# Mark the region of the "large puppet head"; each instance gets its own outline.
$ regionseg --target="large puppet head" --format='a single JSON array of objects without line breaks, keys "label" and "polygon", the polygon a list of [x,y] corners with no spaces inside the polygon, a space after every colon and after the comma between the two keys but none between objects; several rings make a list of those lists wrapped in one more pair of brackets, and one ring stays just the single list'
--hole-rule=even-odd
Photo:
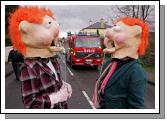
[{"label": "large puppet head", "polygon": [[128,17],[124,17],[119,19],[114,22],[114,26],[110,29],[107,29],[106,32],[106,36],[104,40],[104,45],[108,48],[104,49],[105,54],[106,53],[111,53],[112,55],[112,57],[121,59],[126,57],[130,57],[136,59],[137,59],[139,55],[144,55],[147,47],[148,47],[148,43],[149,29],[148,25],[143,21],[140,19]]},{"label": "large puppet head", "polygon": [[55,54],[55,51],[62,50],[62,48],[59,48],[59,49],[54,46],[51,46],[51,44],[56,42],[58,39],[59,31],[59,27],[57,23],[55,18],[54,18],[53,14],[49,9],[36,7],[28,6],[24,7],[19,7],[15,12],[10,15],[9,22],[9,35],[11,39],[14,48],[15,48],[20,52],[26,57],[40,57],[44,58],[52,56]]}]

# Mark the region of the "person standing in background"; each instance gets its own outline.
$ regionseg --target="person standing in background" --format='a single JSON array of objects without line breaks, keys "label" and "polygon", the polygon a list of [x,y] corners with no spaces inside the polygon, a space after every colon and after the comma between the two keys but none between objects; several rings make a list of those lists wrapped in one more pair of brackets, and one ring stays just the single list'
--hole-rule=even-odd
[{"label": "person standing in background", "polygon": [[17,80],[19,81],[20,71],[21,64],[25,61],[24,60],[23,55],[16,50],[17,49],[12,49],[9,53],[8,58],[8,62],[11,62],[13,67],[13,70],[15,74]]}]

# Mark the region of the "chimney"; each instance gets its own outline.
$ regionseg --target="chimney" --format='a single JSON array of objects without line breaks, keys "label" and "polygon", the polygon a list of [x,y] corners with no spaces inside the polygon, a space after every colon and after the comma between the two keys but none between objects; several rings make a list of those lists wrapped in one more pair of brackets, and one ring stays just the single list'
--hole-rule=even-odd
[{"label": "chimney", "polygon": [[89,25],[92,25],[92,20],[90,20],[89,23]]},{"label": "chimney", "polygon": [[101,18],[100,21],[100,26],[101,28],[105,28],[105,22],[103,18]]}]

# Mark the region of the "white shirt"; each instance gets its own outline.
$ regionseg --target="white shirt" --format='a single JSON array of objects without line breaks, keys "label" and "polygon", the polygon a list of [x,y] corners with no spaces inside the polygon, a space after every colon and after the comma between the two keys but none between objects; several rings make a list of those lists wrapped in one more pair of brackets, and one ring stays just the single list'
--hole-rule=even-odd
[{"label": "white shirt", "polygon": [[51,61],[49,59],[49,62],[47,64],[48,67],[52,70],[56,77],[56,81],[57,79],[59,81],[57,73]]}]

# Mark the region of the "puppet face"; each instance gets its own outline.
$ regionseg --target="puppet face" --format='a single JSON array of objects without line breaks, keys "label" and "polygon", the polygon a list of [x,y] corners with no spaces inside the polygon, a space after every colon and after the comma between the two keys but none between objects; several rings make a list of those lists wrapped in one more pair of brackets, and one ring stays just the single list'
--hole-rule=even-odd
[{"label": "puppet face", "polygon": [[43,22],[41,24],[37,24],[31,23],[27,21],[21,21],[19,25],[19,27],[21,34],[23,43],[28,47],[41,48],[47,48],[52,45],[50,44],[57,39],[59,34],[59,26],[56,21],[52,18],[46,15],[45,17],[44,15]]},{"label": "puppet face", "polygon": [[134,45],[132,46],[136,45],[139,46],[140,41],[137,39],[140,38],[141,32],[142,31],[140,26],[134,25],[136,26],[131,26],[127,25],[120,21],[121,22],[116,23],[112,28],[107,30],[106,33],[106,37],[111,41],[113,41],[115,46],[117,47],[115,48],[121,48],[119,47]]},{"label": "puppet face", "polygon": [[15,48],[21,53],[23,54],[25,58],[28,57],[40,57],[45,58],[53,56],[58,52],[60,52],[64,51],[64,48],[62,47],[58,47],[54,46],[58,40],[59,30],[59,26],[55,20],[52,11],[46,8],[44,8],[33,6],[27,6],[25,7],[20,7],[14,12],[10,15],[9,20],[9,35],[11,39],[14,48]]},{"label": "puppet face", "polygon": [[[137,53],[138,48],[140,44],[140,38],[142,30],[143,29],[139,26],[138,25],[130,26],[126,24],[121,21],[117,22],[111,29],[107,29],[106,33],[106,37],[104,41],[105,46],[112,51],[109,51],[114,54],[118,52],[118,50],[120,55],[115,55],[114,57],[120,56],[119,57],[120,58],[126,57],[126,55],[131,57],[135,58],[136,58],[136,55],[133,57],[135,55],[130,55],[136,53]],[[122,51],[122,52],[119,51],[123,50]],[[112,42],[112,46],[111,44]]]}]

